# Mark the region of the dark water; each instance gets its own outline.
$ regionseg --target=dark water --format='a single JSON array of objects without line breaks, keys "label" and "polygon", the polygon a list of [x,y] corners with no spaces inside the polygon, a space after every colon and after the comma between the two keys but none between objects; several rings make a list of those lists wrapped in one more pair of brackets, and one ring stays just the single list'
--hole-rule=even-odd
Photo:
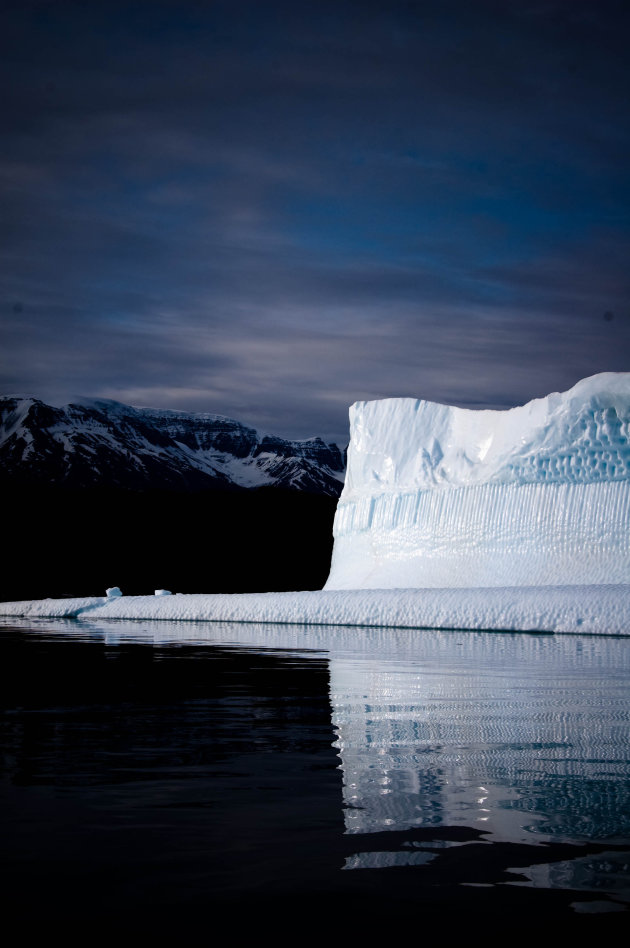
[{"label": "dark water", "polygon": [[271,936],[283,943],[353,938],[376,944],[414,926],[479,944],[552,931],[604,934],[627,930],[630,917],[630,641],[618,638],[187,623],[39,621],[4,626],[0,636],[2,769],[0,787],[2,890],[6,917],[18,919],[22,935],[61,933],[67,941],[119,936],[211,937],[219,918],[231,926],[233,944]]}]

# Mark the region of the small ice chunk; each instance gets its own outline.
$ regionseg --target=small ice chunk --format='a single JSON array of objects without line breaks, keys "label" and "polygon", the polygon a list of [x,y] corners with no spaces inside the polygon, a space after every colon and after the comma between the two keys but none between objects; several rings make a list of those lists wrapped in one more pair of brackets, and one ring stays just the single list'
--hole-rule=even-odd
[{"label": "small ice chunk", "polygon": [[156,589],[155,592],[155,596],[168,596],[172,595],[171,591],[164,589]]},{"label": "small ice chunk", "polygon": [[114,598],[123,596],[121,589],[117,587],[111,587],[106,589],[106,594],[107,598]]}]

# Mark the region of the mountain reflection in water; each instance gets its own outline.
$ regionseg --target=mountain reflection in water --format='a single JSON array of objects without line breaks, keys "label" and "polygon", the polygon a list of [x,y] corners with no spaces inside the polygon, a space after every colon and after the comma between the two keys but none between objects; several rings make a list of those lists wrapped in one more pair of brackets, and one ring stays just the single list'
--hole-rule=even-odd
[{"label": "mountain reflection in water", "polygon": [[[337,829],[318,812],[314,802],[326,763],[308,765],[311,812],[304,808],[301,820],[322,820],[317,854],[313,848],[308,886],[333,897],[391,895],[396,878],[396,898],[418,899],[418,908],[442,899],[446,909],[453,906],[456,891],[469,911],[468,888],[493,888],[496,908],[519,897],[518,889],[566,892],[565,902],[552,905],[563,915],[626,912],[630,903],[630,729],[630,654],[626,641],[620,638],[208,623],[25,620],[11,623],[11,634],[27,641],[92,643],[120,660],[128,646],[152,646],[161,659],[205,654],[221,660],[221,674],[229,680],[231,655],[264,655],[287,670],[327,662],[332,726],[329,739],[338,754],[342,780],[338,801],[344,824]],[[254,742],[265,713],[250,714],[242,684],[231,697],[223,684],[223,695],[239,701]],[[285,784],[281,766],[274,771],[274,786],[289,799],[296,792],[295,773]],[[310,859],[302,850],[300,860],[286,856],[286,887]],[[271,820],[260,846],[282,848],[282,836]],[[233,887],[244,893],[257,887],[240,869]],[[217,793],[222,774],[216,771],[212,785]],[[7,708],[13,722],[21,709]],[[170,779],[186,779],[183,768]],[[222,726],[214,706],[214,727]],[[276,891],[283,891],[280,869]],[[235,837],[235,851],[243,842]]]}]

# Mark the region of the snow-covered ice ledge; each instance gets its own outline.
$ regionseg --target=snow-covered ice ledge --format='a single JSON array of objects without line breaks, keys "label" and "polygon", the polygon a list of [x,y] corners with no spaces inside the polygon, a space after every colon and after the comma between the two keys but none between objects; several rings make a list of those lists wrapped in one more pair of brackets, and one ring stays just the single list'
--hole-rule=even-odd
[{"label": "snow-covered ice ledge", "polygon": [[630,635],[630,585],[597,585],[576,587],[530,587],[321,591],[224,595],[131,596],[37,601],[0,604],[0,616],[103,619],[146,619],[250,622],[474,630],[532,631],[566,633]]}]

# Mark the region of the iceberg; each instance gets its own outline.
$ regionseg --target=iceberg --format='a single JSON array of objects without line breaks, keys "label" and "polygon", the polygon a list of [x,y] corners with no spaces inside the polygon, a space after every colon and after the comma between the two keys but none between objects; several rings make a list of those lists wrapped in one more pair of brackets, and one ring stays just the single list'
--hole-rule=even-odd
[{"label": "iceberg", "polygon": [[335,516],[333,557],[326,590],[359,589],[552,586],[627,584],[630,580],[630,373],[603,373],[583,380],[565,393],[555,393],[509,410],[473,410],[408,398],[358,402],[351,407],[347,475]]},{"label": "iceberg", "polygon": [[198,621],[463,630],[491,630],[630,636],[630,373],[605,373],[583,380],[566,393],[554,394],[513,409],[475,411],[406,398],[356,403],[350,410],[351,432],[346,481],[336,512],[331,570],[325,589],[318,591],[185,595],[157,589],[154,596],[123,596],[115,586],[103,597],[0,603],[0,617]]}]

